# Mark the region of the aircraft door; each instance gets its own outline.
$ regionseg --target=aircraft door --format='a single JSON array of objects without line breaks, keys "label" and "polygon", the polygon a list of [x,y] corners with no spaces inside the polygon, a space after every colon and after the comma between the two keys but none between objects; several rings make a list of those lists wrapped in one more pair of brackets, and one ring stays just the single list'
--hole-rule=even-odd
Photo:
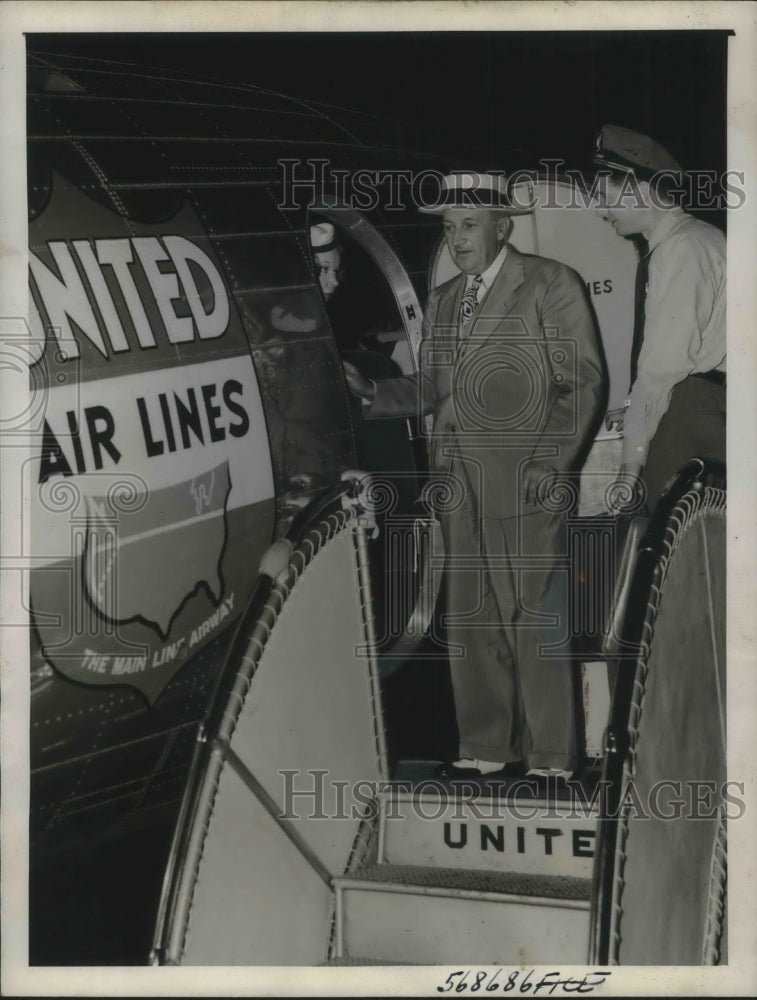
[{"label": "aircraft door", "polygon": [[[360,214],[350,209],[332,206],[311,213],[310,225],[325,222],[334,226],[339,264],[338,285],[326,292],[326,306],[333,334],[341,357],[355,365],[368,378],[383,379],[417,372],[422,329],[422,310],[414,288],[400,260],[383,235]],[[400,501],[411,502],[417,494],[416,472],[426,468],[425,451],[413,420],[402,418],[377,421],[365,420],[359,400],[353,400],[352,412],[360,469],[390,480],[398,491]],[[314,262],[318,274],[319,258],[316,254]]]},{"label": "aircraft door", "polygon": [[[334,225],[336,241],[342,249],[342,263],[344,285],[329,303],[329,313],[337,325],[350,314],[346,307],[346,301],[356,302],[362,295],[369,294],[361,303],[361,315],[357,317],[359,328],[347,332],[337,326],[334,332],[341,350],[359,345],[383,349],[382,353],[391,356],[404,375],[417,371],[422,329],[422,310],[413,286],[398,256],[384,237],[359,212],[343,207],[321,208],[311,214],[311,224],[324,220]],[[368,282],[374,285],[373,295],[369,291]]]},{"label": "aircraft door", "polygon": [[[334,206],[311,211],[309,225],[333,225],[335,249],[327,257],[314,251],[314,263],[340,358],[355,365],[365,377],[378,380],[412,374],[418,370],[422,325],[422,308],[405,268],[385,237],[364,217],[352,209]],[[383,514],[388,531],[376,544],[372,569],[381,592],[392,597],[378,604],[382,672],[395,669],[419,644],[435,602],[437,588],[429,576],[428,560],[420,558],[420,549],[427,544],[427,532],[434,527],[429,523],[427,505],[418,502],[427,465],[425,441],[418,418],[365,419],[361,400],[351,396],[351,409],[359,469],[371,475],[373,495],[385,497]],[[321,281],[324,262],[332,269],[328,277]]]}]

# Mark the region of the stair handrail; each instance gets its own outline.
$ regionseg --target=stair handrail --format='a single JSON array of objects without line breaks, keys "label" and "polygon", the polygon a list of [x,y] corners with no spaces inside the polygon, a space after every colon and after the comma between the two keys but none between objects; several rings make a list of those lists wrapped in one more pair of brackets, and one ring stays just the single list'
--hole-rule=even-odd
[{"label": "stair handrail", "polygon": [[[636,659],[619,660],[609,724],[605,734],[602,784],[607,793],[600,798],[602,806],[597,828],[596,855],[592,889],[589,962],[603,965],[618,964],[620,939],[617,931],[619,886],[623,879],[622,866],[627,825],[618,816],[624,782],[633,778],[636,760],[635,751],[652,638],[662,589],[677,537],[700,512],[709,509],[724,510],[726,505],[726,479],[724,463],[708,460],[694,459],[680,470],[663,495],[644,535],[638,544],[637,561],[618,645],[622,649],[637,648]],[[716,934],[722,929],[722,894],[709,908],[703,955],[711,962],[717,954]],[[716,880],[722,876],[721,889],[725,886],[724,838],[718,832],[714,849],[721,863],[711,865]],[[711,887],[711,896],[718,896],[717,886]]]}]

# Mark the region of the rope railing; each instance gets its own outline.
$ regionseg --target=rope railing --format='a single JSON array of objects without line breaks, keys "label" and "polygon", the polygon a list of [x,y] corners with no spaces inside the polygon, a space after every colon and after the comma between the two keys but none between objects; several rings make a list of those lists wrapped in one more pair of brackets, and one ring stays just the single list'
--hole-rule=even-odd
[{"label": "rope railing", "polygon": [[719,811],[718,822],[711,860],[707,907],[707,917],[702,952],[702,965],[716,965],[723,959],[722,946],[726,917],[725,898],[727,883],[727,843],[726,820],[722,806]]},{"label": "rope railing", "polygon": [[[668,514],[664,533],[660,541],[659,554],[651,584],[640,636],[627,725],[628,745],[622,771],[620,800],[623,804],[617,819],[617,832],[614,856],[609,945],[609,961],[618,965],[622,941],[623,895],[626,882],[626,864],[631,806],[625,799],[623,792],[636,780],[639,749],[639,733],[644,710],[655,626],[671,561],[685,534],[707,517],[726,517],[726,491],[716,486],[705,485],[691,490],[678,499]],[[721,818],[714,843],[707,927],[703,949],[703,962],[716,961],[723,916],[722,894],[725,887],[725,843],[724,822]]]},{"label": "rope railing", "polygon": [[[185,950],[195,889],[222,773],[230,750],[229,745],[240,717],[252,681],[285,606],[300,579],[326,545],[344,531],[353,531],[360,606],[369,682],[375,746],[379,775],[382,780],[387,776],[385,732],[381,707],[379,671],[376,653],[373,608],[366,537],[376,529],[375,521],[354,496],[353,484],[346,484],[343,489],[335,491],[334,499],[342,508],[325,512],[318,523],[300,532],[295,546],[283,539],[274,544],[264,560],[265,571],[273,576],[273,583],[244,644],[219,723],[217,736],[212,739],[195,806],[187,821],[186,854],[173,889],[170,924],[165,931],[166,938],[160,951],[166,964],[178,964]],[[361,822],[353,844],[348,865],[365,849],[368,833],[365,828],[366,816]],[[286,831],[294,842],[298,838],[295,831]]]}]

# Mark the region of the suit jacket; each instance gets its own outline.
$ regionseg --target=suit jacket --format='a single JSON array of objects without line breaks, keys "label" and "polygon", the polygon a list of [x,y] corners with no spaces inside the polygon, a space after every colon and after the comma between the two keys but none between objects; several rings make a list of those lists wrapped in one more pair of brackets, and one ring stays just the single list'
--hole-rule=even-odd
[{"label": "suit jacket", "polygon": [[606,385],[605,371],[593,316],[583,283],[575,272],[557,261],[521,253],[509,245],[504,264],[464,335],[458,336],[459,307],[467,279],[461,274],[431,292],[426,310],[419,374],[378,382],[376,396],[365,415],[372,418],[433,413],[434,427],[431,439],[431,466],[438,471],[460,471],[462,462],[470,485],[478,495],[481,517],[510,517],[521,512],[519,500],[523,465],[534,458],[565,474],[572,469],[598,418]]}]

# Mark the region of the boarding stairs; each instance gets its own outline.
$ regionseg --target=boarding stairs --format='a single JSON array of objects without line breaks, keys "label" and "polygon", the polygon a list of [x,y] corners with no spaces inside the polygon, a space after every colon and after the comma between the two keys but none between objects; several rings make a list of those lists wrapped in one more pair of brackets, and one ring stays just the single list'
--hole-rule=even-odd
[{"label": "boarding stairs", "polygon": [[[653,602],[645,606],[645,653],[627,673],[631,709],[618,716],[614,703],[602,771],[590,767],[564,786],[528,779],[440,780],[435,761],[403,761],[389,773],[369,573],[376,523],[360,504],[343,503],[294,546],[278,546],[266,570],[271,586],[240,626],[230,687],[199,735],[196,766],[184,797],[164,886],[152,957],[154,964],[221,965],[579,965],[591,962],[708,964],[722,955],[725,913],[725,828],[722,810],[707,823],[636,823],[623,812],[609,826],[601,798],[609,774],[615,794],[634,781],[642,794],[660,775],[658,745],[668,739],[662,761],[685,777],[695,761],[698,775],[722,782],[724,757],[717,752],[721,721],[711,708],[722,696],[723,675],[709,661],[722,662],[723,631],[713,614],[725,590],[720,556],[708,575],[691,573],[723,551],[724,490],[705,483],[687,491],[674,511],[676,538],[665,524],[663,561],[650,549]],[[702,660],[696,700],[690,693],[684,707],[690,726],[667,724],[695,656]],[[705,610],[690,622],[691,649],[681,650],[675,601],[683,592]],[[607,701],[602,711],[587,715],[588,754],[603,750]],[[664,879],[668,889],[656,895],[654,881]],[[706,746],[699,735],[710,726]]]}]

